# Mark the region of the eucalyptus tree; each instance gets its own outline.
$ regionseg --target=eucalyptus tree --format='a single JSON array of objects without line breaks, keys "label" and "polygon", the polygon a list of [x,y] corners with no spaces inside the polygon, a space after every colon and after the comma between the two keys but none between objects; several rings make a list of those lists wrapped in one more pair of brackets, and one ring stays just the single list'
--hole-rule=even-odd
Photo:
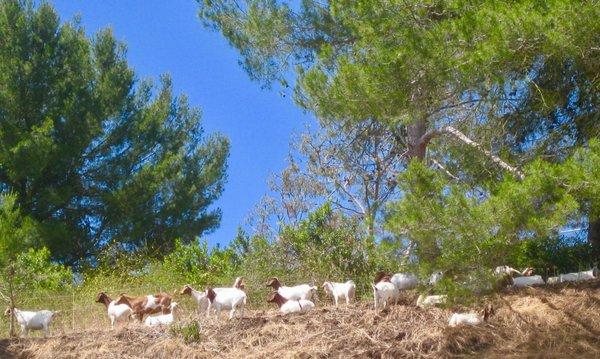
[{"label": "eucalyptus tree", "polygon": [[21,213],[36,222],[42,243],[50,249],[53,258],[71,264],[87,258],[106,246],[114,246],[127,250],[146,250],[157,255],[173,249],[173,239],[181,237],[185,242],[215,228],[220,221],[220,210],[209,207],[223,190],[228,152],[228,140],[220,135],[205,135],[200,122],[200,111],[189,106],[186,96],[174,96],[170,79],[164,76],[159,87],[148,81],[140,81],[127,63],[125,45],[116,41],[110,30],[101,31],[90,39],[76,22],[62,24],[55,10],[46,3],[36,6],[30,1],[5,0],[0,3],[0,192],[15,194]]}]

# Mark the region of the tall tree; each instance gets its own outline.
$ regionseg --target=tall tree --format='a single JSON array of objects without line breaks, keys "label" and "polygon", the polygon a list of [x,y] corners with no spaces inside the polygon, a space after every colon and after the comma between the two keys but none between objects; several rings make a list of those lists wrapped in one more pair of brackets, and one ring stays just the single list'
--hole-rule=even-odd
[{"label": "tall tree", "polygon": [[189,107],[185,96],[174,97],[170,80],[164,76],[159,87],[155,87],[148,81],[139,82],[127,63],[125,46],[116,41],[109,30],[103,31],[90,40],[76,23],[61,24],[58,15],[49,4],[35,6],[29,1],[5,0],[0,3],[0,192],[15,192],[22,213],[36,221],[44,243],[51,251],[53,258],[70,263],[78,262],[106,246],[112,245],[128,250],[163,248],[168,252],[177,236],[187,241],[218,226],[220,215],[219,209],[210,209],[210,204],[222,193],[228,152],[228,141],[220,135],[205,136],[200,121],[200,111]]},{"label": "tall tree", "polygon": [[[422,161],[439,168],[452,178],[466,179],[477,187],[502,178],[507,172],[520,179],[524,175],[519,166],[529,161],[513,156],[501,143],[510,114],[518,115],[517,108],[541,103],[547,109],[555,109],[565,102],[564,93],[552,97],[550,91],[544,92],[538,82],[550,64],[572,64],[587,80],[586,88],[598,92],[600,60],[598,42],[600,9],[595,1],[541,1],[521,0],[515,1],[485,0],[465,1],[443,0],[362,1],[332,0],[325,2],[306,0],[299,5],[275,0],[222,0],[218,1],[199,1],[201,18],[205,25],[218,30],[240,51],[244,67],[252,77],[268,85],[276,81],[286,84],[290,68],[296,67],[295,89],[297,103],[315,113],[321,121],[345,121],[358,122],[375,117],[389,126],[406,151],[403,159]],[[565,122],[576,123],[575,117],[560,116]],[[562,71],[560,67],[553,67],[552,74]]]}]

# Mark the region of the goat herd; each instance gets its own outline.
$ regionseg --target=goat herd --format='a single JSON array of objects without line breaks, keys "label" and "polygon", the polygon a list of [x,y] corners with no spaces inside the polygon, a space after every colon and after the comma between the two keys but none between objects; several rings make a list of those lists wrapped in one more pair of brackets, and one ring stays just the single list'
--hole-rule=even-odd
[{"label": "goat herd", "polygon": [[[112,329],[116,322],[127,322],[133,317],[148,326],[168,326],[174,322],[178,305],[168,293],[164,293],[135,297],[122,294],[114,301],[104,292],[99,292],[95,302],[105,305]],[[198,312],[206,311],[208,317],[213,308],[217,316],[224,310],[230,310],[229,316],[231,320],[236,314],[243,318],[247,299],[244,277],[237,277],[232,287],[216,288],[209,287],[202,291],[198,291],[186,284],[179,294],[192,296],[198,304]],[[273,277],[265,285],[273,289],[266,302],[277,304],[281,313],[286,314],[311,310],[316,306],[311,300],[318,287],[307,284],[292,286],[283,286],[277,278]],[[502,286],[520,287],[590,280],[598,277],[597,267],[587,271],[560,275],[556,277],[550,277],[545,280],[540,275],[534,275],[531,268],[520,271],[507,266],[498,266],[494,272]],[[421,282],[414,274],[406,273],[387,274],[383,272],[378,272],[372,285],[375,309],[387,307],[392,302],[397,303],[401,291],[417,288]],[[31,330],[43,330],[47,336],[50,323],[56,312],[48,310],[34,311],[23,311],[16,308],[6,308],[5,316],[14,315],[21,328],[23,337]],[[331,296],[336,306],[342,299],[348,304],[355,298],[356,284],[350,280],[344,283],[324,282],[323,289],[327,295]],[[494,315],[494,309],[490,303],[479,313],[453,313],[449,321],[450,327],[464,324],[477,325],[487,321],[490,315]],[[422,308],[447,303],[447,295],[426,295],[421,294],[417,300],[416,305]],[[442,271],[431,275],[426,284],[433,285],[443,278]]]}]

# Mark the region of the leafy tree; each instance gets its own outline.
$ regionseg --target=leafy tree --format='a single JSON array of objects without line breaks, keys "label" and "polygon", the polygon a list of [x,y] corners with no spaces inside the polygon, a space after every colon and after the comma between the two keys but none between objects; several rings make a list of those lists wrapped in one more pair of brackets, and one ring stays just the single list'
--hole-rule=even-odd
[{"label": "leafy tree", "polygon": [[173,237],[187,242],[218,226],[221,211],[209,207],[222,192],[228,153],[228,141],[220,135],[205,136],[200,121],[200,111],[189,107],[186,97],[173,95],[170,78],[164,76],[157,88],[148,81],[139,81],[126,61],[126,47],[115,40],[109,29],[102,31],[89,40],[78,23],[61,24],[57,14],[50,5],[44,3],[36,7],[29,1],[8,0],[0,2],[0,152],[0,192],[15,192],[22,213],[36,222],[45,246],[51,251],[53,259],[75,264],[109,245],[129,251],[143,249],[150,255],[158,256],[173,249]]},{"label": "leafy tree", "polygon": [[[316,114],[321,122],[355,123],[375,119],[388,126],[397,139],[398,151],[407,165],[414,158],[442,171],[448,181],[466,183],[469,191],[483,197],[491,196],[508,172],[519,179],[525,178],[521,168],[543,154],[562,160],[570,156],[577,147],[598,136],[598,75],[600,68],[598,41],[600,8],[595,1],[462,1],[446,0],[418,1],[303,1],[299,4],[273,0],[222,0],[218,1],[199,1],[200,17],[205,25],[221,32],[240,53],[243,65],[252,78],[268,85],[278,81],[286,87],[290,69],[296,67],[295,90],[297,103]],[[589,239],[600,248],[600,220],[581,201],[578,217],[590,217]]]},{"label": "leafy tree", "polygon": [[[524,168],[525,176],[523,181],[508,178],[501,182],[491,196],[480,197],[463,184],[447,182],[442,174],[431,169],[416,161],[412,162],[408,170],[400,176],[405,196],[391,208],[388,224],[392,232],[409,231],[416,244],[415,254],[421,268],[427,273],[434,269],[443,269],[449,274],[465,280],[467,276],[477,271],[482,272],[511,260],[516,264],[528,263],[541,265],[542,269],[551,266],[565,270],[579,269],[585,262],[585,267],[595,264],[591,250],[570,250],[575,254],[587,254],[579,258],[565,258],[557,262],[542,261],[534,256],[541,251],[534,249],[552,244],[547,239],[555,235],[560,228],[578,215],[579,203],[588,202],[595,208],[600,204],[597,192],[600,183],[596,168],[600,163],[600,143],[592,140],[589,147],[581,149],[563,163],[559,164],[538,160]],[[566,268],[569,262],[580,264],[575,268]],[[568,254],[569,250],[560,250],[564,254]]]}]

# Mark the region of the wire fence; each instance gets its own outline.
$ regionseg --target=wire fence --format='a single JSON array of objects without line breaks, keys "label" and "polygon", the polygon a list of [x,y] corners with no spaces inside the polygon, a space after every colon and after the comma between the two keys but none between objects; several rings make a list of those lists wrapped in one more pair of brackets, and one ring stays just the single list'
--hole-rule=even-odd
[{"label": "wire fence", "polygon": [[[16,296],[16,308],[28,311],[49,310],[59,312],[53,317],[50,327],[51,336],[93,329],[110,329],[110,322],[107,315],[107,309],[103,304],[95,302],[98,293],[86,292],[73,290],[68,292],[56,293],[21,293]],[[142,295],[153,294],[163,290],[163,288],[147,287],[138,287],[134,289],[130,288],[112,290],[106,293],[114,300],[121,293],[126,293],[132,295]],[[190,296],[181,296],[177,294],[174,299],[178,302],[181,313],[191,313],[195,311],[196,305]],[[5,316],[0,324],[0,337],[10,337],[10,316]],[[33,330],[29,336],[43,336],[43,332]],[[20,327],[16,322],[16,333],[20,335]],[[166,291],[173,295],[173,289]]]}]

